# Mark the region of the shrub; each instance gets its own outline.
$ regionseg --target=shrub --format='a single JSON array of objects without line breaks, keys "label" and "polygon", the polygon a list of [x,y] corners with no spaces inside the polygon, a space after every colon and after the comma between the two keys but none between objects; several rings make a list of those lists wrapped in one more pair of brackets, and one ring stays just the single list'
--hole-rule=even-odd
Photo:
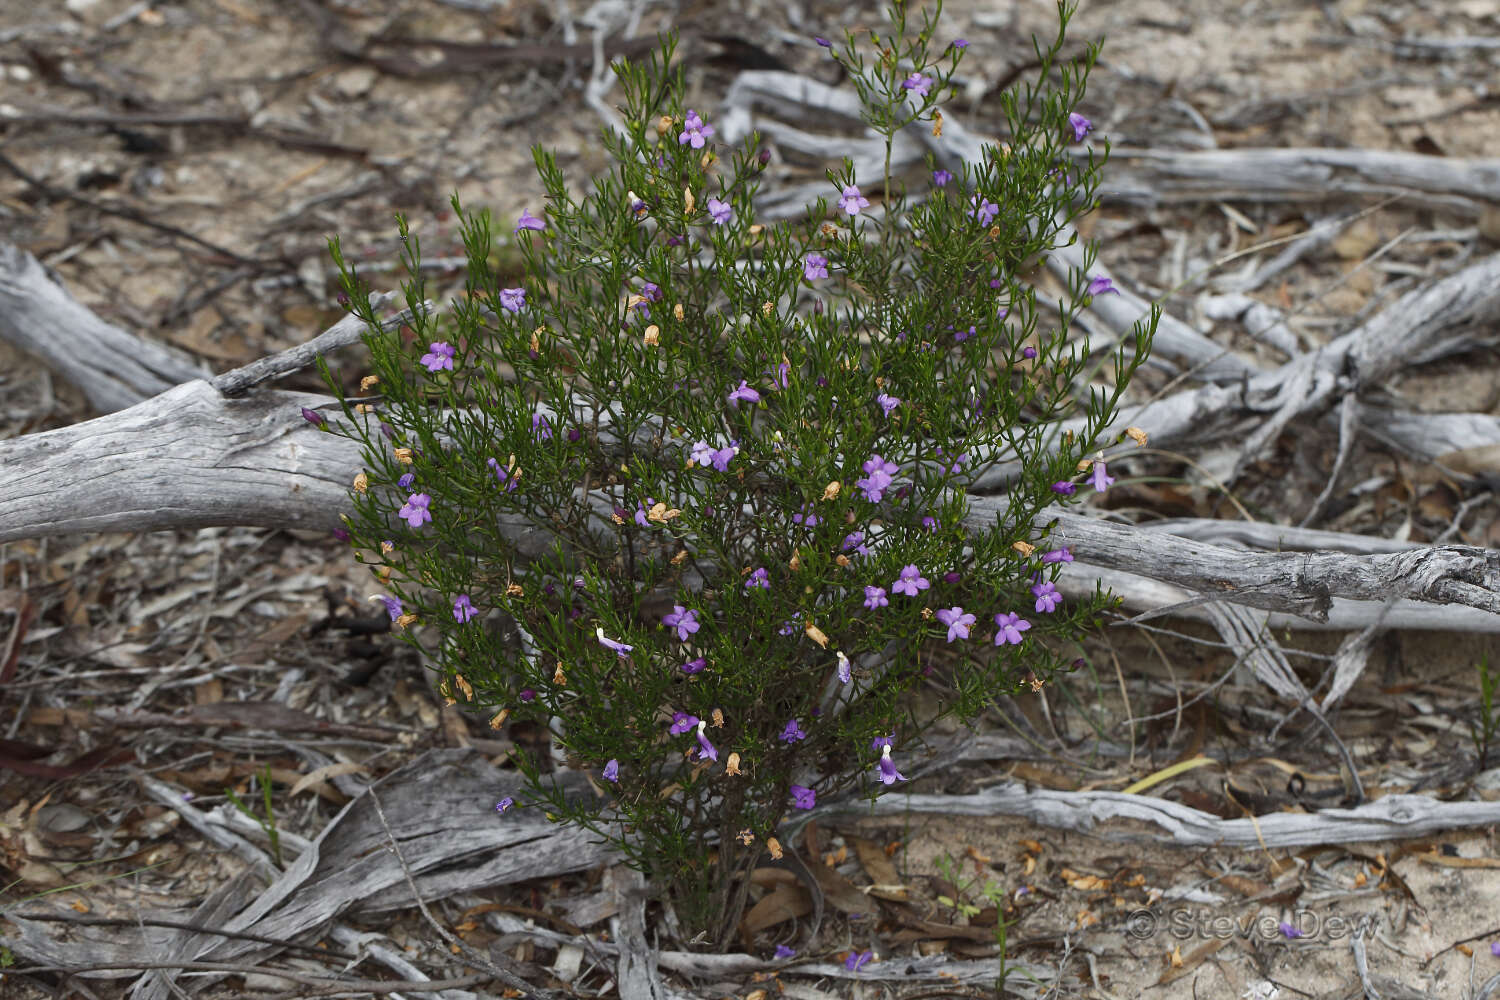
[{"label": "shrub", "polygon": [[[1046,546],[1032,519],[1052,503],[1071,503],[1083,469],[1098,490],[1112,482],[1095,448],[1129,377],[1146,357],[1152,323],[1116,356],[1113,385],[1087,389],[1088,348],[1066,342],[1075,314],[1106,286],[1077,273],[1056,322],[1042,323],[1025,274],[1093,200],[1101,159],[1063,156],[1089,127],[1076,110],[1097,45],[1076,62],[1060,59],[1068,6],[1054,42],[1037,45],[1041,81],[1002,95],[1008,141],[952,173],[931,160],[920,178],[892,176],[891,152],[900,132],[941,128],[940,109],[967,43],[934,43],[935,14],[916,27],[899,1],[890,8],[890,33],[817,41],[846,67],[886,153],[883,177],[856,177],[850,160],[828,173],[830,191],[795,222],[758,223],[755,196],[771,154],[754,136],[734,150],[720,146],[708,113],[684,105],[670,37],[644,65],[618,64],[624,131],[603,133],[614,167],[576,198],[549,153],[534,151],[548,203],[515,227],[524,267],[498,274],[490,214],[458,211],[469,264],[466,289],[445,314],[425,309],[419,242],[401,219],[413,342],[379,327],[362,281],[330,242],[354,311],[367,322],[373,373],[351,401],[323,365],[345,417],[325,430],[359,440],[367,470],[355,484],[346,534],[389,591],[379,596],[403,637],[423,650],[449,701],[551,730],[570,767],[589,771],[597,796],[565,795],[547,756],[518,755],[530,805],[598,833],[663,886],[685,924],[725,944],[745,905],[748,873],[800,811],[856,788],[874,794],[904,780],[902,751],[931,720],[912,711],[915,688],[941,682],[944,712],[971,721],[995,698],[1052,676],[1107,598],[1063,605],[1053,583],[1072,555]],[[966,483],[1002,461],[1020,466],[996,523],[970,524]],[[1086,431],[1059,436],[1058,421],[1082,413]]]}]

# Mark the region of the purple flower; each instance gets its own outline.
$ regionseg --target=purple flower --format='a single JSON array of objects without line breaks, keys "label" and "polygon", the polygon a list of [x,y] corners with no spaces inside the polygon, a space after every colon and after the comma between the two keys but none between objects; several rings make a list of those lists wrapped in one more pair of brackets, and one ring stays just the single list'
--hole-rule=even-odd
[{"label": "purple flower", "polygon": [[853,951],[846,957],[845,964],[846,969],[850,971],[857,971],[870,961],[873,957],[873,951]]},{"label": "purple flower", "polygon": [[790,791],[793,797],[793,803],[795,807],[805,810],[815,808],[816,796],[814,789],[794,784],[790,786]]},{"label": "purple flower", "polygon": [[806,279],[810,281],[829,277],[828,264],[827,258],[821,255],[808,253],[805,257],[804,264],[804,274]]},{"label": "purple flower", "polygon": [[881,407],[884,416],[889,417],[890,413],[901,404],[901,400],[882,392],[876,398],[877,404]]},{"label": "purple flower", "polygon": [[596,637],[598,642],[605,647],[614,651],[618,654],[621,659],[626,658],[633,649],[631,645],[605,637],[602,626],[596,629]]},{"label": "purple flower", "polygon": [[938,522],[936,518],[931,516],[924,516],[921,521],[923,528],[934,534],[938,528]]},{"label": "purple flower", "polygon": [[1113,286],[1110,278],[1103,276],[1094,276],[1090,281],[1086,289],[1086,294],[1090,296],[1095,296],[1109,293],[1120,294],[1118,290]]},{"label": "purple flower", "polygon": [[469,622],[474,616],[476,612],[468,594],[459,594],[453,605],[453,613],[456,620],[461,624]]},{"label": "purple flower", "polygon": [[430,351],[422,356],[420,362],[429,372],[434,373],[441,370],[453,370],[452,360],[455,355],[455,348],[446,342],[433,342],[429,344]]},{"label": "purple flower", "polygon": [[809,510],[811,504],[804,504],[801,512],[792,515],[792,519],[793,523],[798,524],[810,529],[816,527],[820,522],[820,518],[813,512]]},{"label": "purple flower", "polygon": [[[633,517],[636,524],[644,528],[649,528],[650,524],[644,503],[638,503],[638,508]],[[647,498],[647,502],[652,502],[651,498]]]},{"label": "purple flower", "polygon": [[1010,644],[1019,645],[1023,640],[1022,632],[1029,630],[1031,626],[1029,622],[1021,618],[1015,613],[996,614],[994,619],[998,629],[995,639],[995,645]]},{"label": "purple flower", "polygon": [[1493,956],[1500,957],[1500,941],[1491,942],[1490,949]]},{"label": "purple flower", "polygon": [[851,184],[844,187],[838,202],[839,207],[851,217],[857,215],[864,208],[869,206],[869,201],[862,196],[858,186]]},{"label": "purple flower", "polygon": [[954,175],[950,172],[944,169],[939,168],[934,171],[932,176],[935,186],[944,187],[953,179]]},{"label": "purple flower", "polygon": [[697,657],[681,665],[680,669],[685,674],[692,675],[700,672],[706,668],[706,660],[702,657]]},{"label": "purple flower", "polygon": [[317,427],[321,428],[325,426],[326,422],[325,418],[312,409],[305,407],[301,407],[301,413],[304,419],[309,423]]},{"label": "purple flower", "polygon": [[515,235],[519,235],[522,230],[530,230],[539,231],[544,229],[545,223],[540,219],[531,215],[528,210],[524,209],[517,223],[515,230]]},{"label": "purple flower", "polygon": [[847,656],[840,649],[836,653],[838,661],[837,675],[841,683],[850,683],[852,676],[852,666]]},{"label": "purple flower", "polygon": [[706,441],[700,440],[692,446],[691,460],[700,466],[709,464],[714,454],[714,449]]},{"label": "purple flower", "polygon": [[984,228],[990,226],[999,211],[998,205],[985,199],[979,194],[975,194],[970,201],[974,208],[972,215]]},{"label": "purple flower", "polygon": [[431,497],[424,493],[413,493],[408,498],[406,502],[398,512],[398,516],[406,519],[410,527],[417,528],[423,524],[431,521],[430,507]]},{"label": "purple flower", "polygon": [[1028,346],[1023,349],[1022,354],[1023,358],[1029,359],[1033,359],[1037,356],[1037,352],[1035,348],[1030,346]]},{"label": "purple flower", "polygon": [[517,313],[526,307],[525,296],[525,288],[501,288],[500,297],[500,303],[503,308],[512,313]]},{"label": "purple flower", "polygon": [[1052,484],[1051,489],[1054,493],[1065,496],[1071,496],[1075,494],[1077,488],[1074,483],[1067,481],[1059,481]]},{"label": "purple flower", "polygon": [[914,71],[902,83],[902,87],[922,97],[926,97],[933,82],[933,78]]},{"label": "purple flower", "polygon": [[721,472],[728,471],[728,467],[729,463],[738,451],[738,447],[732,443],[731,445],[714,451],[711,457],[711,463],[716,470]]},{"label": "purple flower", "polygon": [[856,530],[845,536],[842,546],[842,551],[847,552],[853,550],[860,556],[868,555],[869,551],[868,546],[863,544],[864,535],[863,531]]},{"label": "purple flower", "polygon": [[703,149],[707,137],[712,137],[715,133],[714,127],[704,122],[694,110],[688,110],[685,117],[684,128],[678,139],[680,145],[690,144],[693,149]]},{"label": "purple flower", "polygon": [[759,567],[748,578],[743,586],[747,590],[755,588],[766,589],[770,589],[768,570],[764,567]]},{"label": "purple flower", "polygon": [[1068,123],[1073,131],[1074,140],[1081,142],[1093,129],[1093,123],[1087,118],[1080,114],[1073,112],[1068,115]]},{"label": "purple flower", "polygon": [[1074,557],[1067,546],[1062,548],[1051,550],[1043,554],[1042,559],[1042,564],[1066,563],[1074,561]]},{"label": "purple flower", "polygon": [[553,436],[553,432],[550,424],[546,417],[539,413],[533,413],[531,421],[533,435],[537,440],[542,441],[550,440]]},{"label": "purple flower", "polygon": [[1090,478],[1092,484],[1097,492],[1105,492],[1108,487],[1114,483],[1116,479],[1107,475],[1106,464],[1103,460],[1095,460]]},{"label": "purple flower", "polygon": [[911,564],[901,569],[899,578],[892,585],[893,592],[902,593],[914,597],[921,591],[930,588],[930,582],[921,576],[921,572],[916,565]]},{"label": "purple flower", "polygon": [[680,605],[674,605],[674,611],[664,615],[661,621],[663,626],[677,629],[679,641],[686,641],[689,636],[699,631],[700,627],[695,610],[689,610]]},{"label": "purple flower", "polygon": [[1289,940],[1304,937],[1304,932],[1289,922],[1282,921],[1278,923],[1278,928],[1283,937]]},{"label": "purple flower", "polygon": [[618,782],[619,764],[617,759],[610,759],[603,768],[602,775],[604,779],[613,782]]},{"label": "purple flower", "polygon": [[1035,606],[1035,611],[1039,613],[1051,613],[1060,604],[1062,597],[1056,590],[1055,585],[1050,581],[1033,585],[1030,590],[1036,599]]},{"label": "purple flower", "polygon": [[871,750],[879,750],[891,747],[894,741],[894,733],[877,737],[871,742],[870,746]]},{"label": "purple flower", "polygon": [[882,587],[866,585],[864,589],[865,595],[864,606],[872,610],[889,605],[886,590]]},{"label": "purple flower", "polygon": [[891,757],[891,744],[887,742],[882,746],[881,757],[878,763],[881,782],[889,786],[899,780],[902,781],[907,780],[897,769]]},{"label": "purple flower", "polygon": [[493,458],[488,458],[486,464],[494,474],[498,482],[506,484],[506,491],[509,492],[515,491],[518,487],[517,482],[509,477],[505,469],[501,467],[497,460]]},{"label": "purple flower", "polygon": [[711,196],[707,201],[707,208],[713,225],[722,225],[728,222],[732,215],[732,208],[729,204]]},{"label": "purple flower", "polygon": [[780,736],[781,739],[788,744],[803,740],[807,737],[807,733],[801,729],[797,719],[793,718],[785,726]]},{"label": "purple flower", "polygon": [[503,814],[514,806],[514,798],[510,796],[506,796],[498,802],[496,808],[499,813]]},{"label": "purple flower", "polygon": [[[786,959],[796,956],[795,950],[783,944],[778,944],[776,947],[774,957],[778,959]],[[824,40],[819,39],[820,43]]]},{"label": "purple flower", "polygon": [[816,44],[827,49],[832,49],[832,43],[826,38],[819,36],[815,36],[814,40]]},{"label": "purple flower", "polygon": [[390,621],[394,622],[403,614],[404,610],[403,603],[398,597],[385,595],[376,595],[373,599],[379,600],[384,606],[388,614]]},{"label": "purple flower", "polygon": [[740,401],[754,404],[760,402],[761,397],[758,391],[748,386],[747,381],[742,379],[740,385],[728,395],[727,399],[732,408],[737,408]]},{"label": "purple flower", "polygon": [[782,624],[779,630],[779,634],[784,636],[793,634],[796,630],[796,624],[802,617],[802,612],[798,611],[793,614],[792,618]]},{"label": "purple flower", "polygon": [[415,477],[413,473],[408,472],[404,474],[398,479],[397,484],[401,489],[409,489],[414,482]]},{"label": "purple flower", "polygon": [[966,639],[970,637],[970,630],[976,621],[976,616],[971,613],[965,613],[961,607],[957,606],[950,609],[940,609],[936,614],[937,619],[944,625],[948,626],[947,640],[950,644],[956,637]]},{"label": "purple flower", "polygon": [[707,723],[701,720],[697,724],[697,733],[696,737],[699,745],[699,758],[717,762],[718,758],[718,751],[705,735],[705,730]]},{"label": "purple flower", "polygon": [[674,713],[673,722],[669,729],[670,734],[680,735],[689,731],[699,724],[699,719],[695,716],[686,713],[679,712]]},{"label": "purple flower", "polygon": [[951,44],[952,47],[956,49],[963,50],[967,48],[969,43],[966,39],[960,38],[954,40]]},{"label": "purple flower", "polygon": [[529,703],[536,699],[536,693],[534,689],[527,688],[521,690],[518,695],[520,700],[524,703]]}]

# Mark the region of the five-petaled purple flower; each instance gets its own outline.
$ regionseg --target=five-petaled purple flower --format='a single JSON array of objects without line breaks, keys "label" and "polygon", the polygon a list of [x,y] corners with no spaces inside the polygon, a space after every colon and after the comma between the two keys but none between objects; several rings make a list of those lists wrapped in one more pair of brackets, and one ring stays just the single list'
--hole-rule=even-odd
[{"label": "five-petaled purple flower", "polygon": [[514,806],[514,798],[510,796],[506,796],[498,802],[496,808],[499,813],[504,813]]},{"label": "five-petaled purple flower", "polygon": [[816,801],[815,791],[811,788],[794,784],[790,788],[794,806],[805,810],[814,808]]},{"label": "five-petaled purple flower", "polygon": [[806,739],[807,733],[801,728],[797,719],[793,718],[786,724],[780,737],[783,741],[789,744]]},{"label": "five-petaled purple flower", "polygon": [[856,950],[851,952],[846,958],[845,963],[846,970],[853,971],[857,971],[873,959],[873,951],[860,951]]},{"label": "five-petaled purple flower", "polygon": [[1049,564],[1069,562],[1075,561],[1069,548],[1065,546],[1058,549],[1048,551],[1044,553],[1041,560],[1043,564]]},{"label": "five-petaled purple flower", "polygon": [[455,355],[455,348],[448,342],[430,342],[429,353],[423,355],[419,362],[430,372],[435,373],[441,370],[453,370],[453,359]]},{"label": "five-petaled purple flower", "polygon": [[1080,142],[1094,129],[1091,120],[1078,113],[1074,112],[1068,115],[1068,123],[1073,131],[1074,140]]},{"label": "five-petaled purple flower", "polygon": [[406,502],[398,512],[398,516],[406,519],[410,527],[416,528],[432,520],[430,510],[431,496],[424,493],[413,493],[408,498]]},{"label": "five-petaled purple flower", "polygon": [[525,289],[521,287],[500,289],[500,303],[503,308],[512,313],[518,313],[526,307],[525,296]]},{"label": "five-petaled purple flower", "polygon": [[695,716],[681,712],[675,712],[672,724],[668,730],[672,735],[680,735],[693,729],[701,721]]},{"label": "five-petaled purple flower", "polygon": [[618,759],[610,759],[603,768],[602,775],[604,779],[613,782],[618,782],[619,764]]},{"label": "five-petaled purple flower", "polygon": [[784,944],[778,944],[775,950],[774,957],[778,959],[786,959],[796,956],[796,951]]},{"label": "five-petaled purple flower", "polygon": [[930,588],[930,582],[922,576],[918,567],[912,563],[901,569],[899,578],[893,583],[892,590],[897,593],[903,593],[914,598],[920,591]]},{"label": "five-petaled purple flower", "polygon": [[713,197],[707,199],[707,208],[713,225],[722,225],[728,222],[732,215],[732,208],[730,204]]},{"label": "five-petaled purple flower", "polygon": [[886,588],[868,585],[864,587],[865,597],[864,606],[872,610],[889,605]]},{"label": "five-petaled purple flower", "polygon": [[876,402],[881,408],[884,416],[889,417],[890,413],[901,404],[901,400],[882,392],[876,396]]},{"label": "five-petaled purple flower", "polygon": [[995,639],[995,645],[1010,644],[1020,645],[1023,640],[1022,632],[1030,629],[1031,625],[1027,620],[1020,618],[1018,614],[1013,613],[996,614],[994,619],[998,629]]},{"label": "five-petaled purple flower", "polygon": [[971,214],[979,222],[981,226],[988,227],[999,213],[999,207],[996,203],[988,201],[981,194],[976,194],[971,198],[971,203],[974,207]]},{"label": "five-petaled purple flower", "polygon": [[732,408],[737,408],[740,401],[754,404],[760,402],[761,397],[758,391],[748,386],[747,380],[742,380],[738,388],[729,393],[727,399]]},{"label": "five-petaled purple flower", "polygon": [[961,607],[956,606],[950,609],[940,609],[936,614],[937,619],[944,625],[948,627],[947,642],[951,643],[957,638],[966,639],[970,637],[970,630],[976,621],[976,616],[971,613],[965,613]]},{"label": "five-petaled purple flower", "polygon": [[747,590],[755,588],[770,589],[768,570],[764,567],[759,567],[748,578],[743,586]]},{"label": "five-petaled purple flower", "polygon": [[686,641],[689,636],[699,631],[700,627],[696,610],[689,610],[681,605],[674,605],[674,611],[664,615],[661,621],[663,626],[677,629],[679,641]]},{"label": "five-petaled purple flower", "polygon": [[692,675],[700,672],[706,668],[706,659],[703,657],[697,657],[681,665],[680,669],[685,674]]},{"label": "five-petaled purple flower", "polygon": [[821,255],[809,253],[804,257],[804,274],[806,279],[810,281],[829,277],[828,264],[827,258]]},{"label": "five-petaled purple flower", "polygon": [[901,82],[904,89],[909,90],[922,97],[926,97],[934,79],[915,71]]},{"label": "five-petaled purple flower", "polygon": [[881,748],[881,757],[878,763],[881,783],[888,785],[894,784],[898,780],[902,781],[907,780],[897,769],[891,757],[891,743],[887,740]]},{"label": "five-petaled purple flower", "polygon": [[453,613],[456,620],[461,624],[468,623],[474,616],[476,611],[468,594],[459,594],[453,605]]},{"label": "five-petaled purple flower", "polygon": [[606,637],[601,626],[596,629],[596,637],[599,643],[607,648],[616,652],[622,659],[627,657],[632,650],[634,646]]},{"label": "five-petaled purple flower", "polygon": [[1076,484],[1068,481],[1059,481],[1052,484],[1051,489],[1054,493],[1065,496],[1071,496],[1075,494],[1077,489]]},{"label": "five-petaled purple flower", "polygon": [[1062,598],[1061,594],[1057,592],[1054,584],[1049,581],[1033,585],[1030,590],[1036,599],[1035,610],[1039,613],[1051,613],[1061,602]]},{"label": "five-petaled purple flower", "polygon": [[839,207],[851,217],[857,215],[864,208],[869,207],[870,202],[862,196],[858,186],[851,184],[844,187],[838,202]]},{"label": "five-petaled purple flower", "polygon": [[857,479],[855,485],[865,492],[866,499],[873,503],[880,502],[886,489],[893,483],[894,477],[899,471],[899,466],[885,459],[878,453],[874,453],[862,466],[868,477]]},{"label": "five-petaled purple flower", "polygon": [[712,137],[715,133],[714,127],[704,122],[694,110],[688,110],[685,115],[684,130],[678,137],[679,145],[689,144],[694,149],[703,149],[707,137]]},{"label": "five-petaled purple flower", "polygon": [[939,169],[934,170],[932,177],[935,186],[943,187],[953,180],[954,175],[945,169]]},{"label": "five-petaled purple flower", "polygon": [[539,231],[545,229],[545,223],[540,219],[531,215],[528,210],[524,209],[517,223],[515,230],[515,235],[519,235],[522,230],[528,230]]},{"label": "five-petaled purple flower", "polygon": [[1105,462],[1101,460],[1096,460],[1093,465],[1090,480],[1096,491],[1103,492],[1116,481],[1114,477],[1108,476]]},{"label": "five-petaled purple flower", "polygon": [[1105,276],[1094,276],[1090,281],[1086,289],[1086,294],[1092,297],[1098,295],[1111,293],[1116,294],[1120,294],[1118,290],[1113,285],[1111,279]]},{"label": "five-petaled purple flower", "polygon": [[738,451],[737,442],[730,445],[716,450],[711,455],[711,464],[718,471],[728,471],[729,464]]},{"label": "five-petaled purple flower", "polygon": [[410,489],[415,480],[414,473],[407,472],[398,478],[397,485],[403,489]]},{"label": "five-petaled purple flower", "polygon": [[694,463],[701,466],[709,464],[713,456],[714,452],[713,447],[703,440],[700,440],[693,445],[690,457]]}]

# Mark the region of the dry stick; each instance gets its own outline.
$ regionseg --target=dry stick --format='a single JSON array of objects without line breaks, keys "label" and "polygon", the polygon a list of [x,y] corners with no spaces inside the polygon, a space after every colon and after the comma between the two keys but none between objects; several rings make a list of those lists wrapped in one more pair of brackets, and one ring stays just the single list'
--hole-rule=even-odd
[{"label": "dry stick", "polygon": [[471,962],[511,988],[520,990],[524,996],[541,1000],[563,1000],[562,995],[550,990],[535,987],[510,971],[496,965],[466,942],[452,934],[433,917],[417,887],[414,878],[389,825],[377,792],[372,785],[367,791],[388,840],[390,849],[396,858],[415,902],[424,918],[444,942],[467,957]]},{"label": "dry stick", "polygon": [[127,919],[63,913],[16,913],[17,917],[31,921],[65,923],[98,926],[150,926],[177,929],[223,937],[247,940],[270,945],[289,950],[302,951],[320,957],[333,957],[352,961],[359,959],[358,955],[324,947],[304,945],[273,937],[200,925],[187,921],[142,917]]},{"label": "dry stick", "polygon": [[490,977],[481,973],[453,979],[420,981],[348,980],[315,976],[257,965],[203,962],[156,962],[152,961],[74,966],[35,966],[17,970],[18,974],[57,972],[74,975],[87,972],[123,970],[130,971],[176,970],[226,973],[245,976],[266,975],[313,987],[334,988],[349,992],[367,992],[383,995],[403,991],[429,991],[462,988],[475,985]]}]

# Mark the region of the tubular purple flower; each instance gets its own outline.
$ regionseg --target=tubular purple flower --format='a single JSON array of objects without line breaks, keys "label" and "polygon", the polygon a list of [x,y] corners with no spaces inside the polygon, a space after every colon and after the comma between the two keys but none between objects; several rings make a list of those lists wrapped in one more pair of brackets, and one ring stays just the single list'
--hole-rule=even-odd
[{"label": "tubular purple flower", "polygon": [[602,626],[596,629],[596,638],[601,645],[616,652],[621,659],[626,658],[633,649],[631,645],[611,639],[605,636]]},{"label": "tubular purple flower", "polygon": [[728,471],[729,462],[734,458],[738,451],[737,445],[731,445],[714,451],[711,458],[711,463],[714,469],[721,472]]},{"label": "tubular purple flower", "polygon": [[1095,490],[1101,493],[1106,491],[1109,486],[1116,482],[1116,478],[1107,475],[1106,463],[1102,460],[1096,460],[1093,465],[1090,480]]},{"label": "tubular purple flower", "polygon": [[950,609],[940,609],[936,614],[937,619],[944,625],[948,627],[947,642],[951,643],[957,638],[966,639],[970,637],[970,630],[976,621],[976,616],[971,613],[965,613],[961,607],[956,606]]},{"label": "tubular purple flower", "polygon": [[526,307],[525,296],[525,288],[501,288],[500,297],[500,306],[513,314],[518,313]]},{"label": "tubular purple flower", "polygon": [[539,413],[533,413],[531,421],[533,435],[537,440],[542,441],[550,440],[553,436],[553,431],[550,423],[545,416]]},{"label": "tubular purple flower", "polygon": [[884,416],[889,417],[892,411],[900,405],[901,400],[883,392],[876,396],[876,402],[881,408]]},{"label": "tubular purple flower", "polygon": [[446,342],[432,342],[429,346],[429,353],[423,355],[419,362],[430,372],[435,373],[441,370],[453,370],[453,359],[456,352],[454,347]]},{"label": "tubular purple flower", "polygon": [[933,82],[933,78],[923,75],[919,72],[912,72],[902,83],[902,87],[922,97],[926,97]]},{"label": "tubular purple flower", "polygon": [[514,235],[518,235],[523,230],[528,230],[539,231],[545,229],[545,223],[540,219],[531,215],[527,209],[524,209],[517,223]]},{"label": "tubular purple flower", "polygon": [[476,610],[472,603],[468,594],[459,594],[453,605],[454,618],[461,624],[467,623],[475,616]]},{"label": "tubular purple flower", "polygon": [[695,150],[703,148],[708,137],[712,137],[715,133],[714,127],[706,123],[698,116],[696,112],[690,109],[686,112],[683,132],[678,136],[679,145],[689,145]]},{"label": "tubular purple flower", "polygon": [[847,971],[857,971],[873,959],[873,951],[862,951],[854,950],[845,958],[845,966]]},{"label": "tubular purple flower", "polygon": [[760,567],[755,570],[745,582],[744,587],[747,590],[755,588],[766,589],[770,589],[768,570],[764,567]]},{"label": "tubular purple flower", "polygon": [[1061,594],[1057,592],[1054,584],[1049,581],[1033,585],[1030,590],[1036,599],[1035,606],[1035,611],[1039,613],[1052,613],[1061,602],[1062,598]]},{"label": "tubular purple flower", "polygon": [[398,487],[409,490],[414,482],[415,478],[413,473],[408,472],[402,475],[397,482]]},{"label": "tubular purple flower", "polygon": [[838,661],[837,675],[841,683],[847,684],[851,682],[852,678],[852,666],[847,656],[840,649],[835,653]]},{"label": "tubular purple flower", "polygon": [[713,197],[707,199],[707,209],[713,225],[723,225],[730,221],[732,214],[732,208],[730,204]]},{"label": "tubular purple flower", "polygon": [[981,194],[974,194],[970,200],[974,208],[971,214],[984,228],[990,226],[1000,210],[996,203],[988,201]]},{"label": "tubular purple flower", "polygon": [[326,420],[322,415],[311,409],[306,407],[301,407],[301,413],[305,421],[321,429],[326,426]]},{"label": "tubular purple flower", "polygon": [[809,281],[829,277],[828,264],[827,258],[823,255],[808,253],[804,259],[804,276]]},{"label": "tubular purple flower", "polygon": [[675,712],[673,718],[673,722],[668,731],[674,735],[680,735],[689,731],[699,724],[699,719],[695,716],[681,712]]},{"label": "tubular purple flower", "polygon": [[801,728],[797,719],[793,717],[785,726],[780,736],[783,741],[789,744],[797,742],[806,739],[807,733]]},{"label": "tubular purple flower", "polygon": [[686,641],[690,635],[697,633],[701,627],[697,617],[697,610],[687,610],[683,605],[674,605],[674,611],[665,615],[660,619],[663,626],[677,629],[679,641]]},{"label": "tubular purple flower", "polygon": [[792,515],[792,519],[793,523],[801,525],[807,528],[815,528],[820,522],[820,518],[813,512],[809,510],[811,504],[804,504],[801,512]]},{"label": "tubular purple flower", "polygon": [[747,381],[742,379],[741,384],[728,395],[727,400],[732,407],[737,409],[739,402],[743,401],[752,404],[760,403],[761,397],[758,391],[748,386]]},{"label": "tubular purple flower", "polygon": [[918,567],[913,564],[909,564],[900,571],[900,575],[892,586],[892,590],[897,593],[903,593],[914,598],[920,591],[930,588],[930,582],[922,576]]},{"label": "tubular purple flower", "polygon": [[1105,276],[1096,276],[1091,278],[1085,293],[1091,297],[1109,293],[1120,294],[1118,290],[1113,285],[1111,279]]},{"label": "tubular purple flower", "polygon": [[510,796],[506,796],[497,803],[496,808],[499,813],[503,814],[514,806],[514,798]]},{"label": "tubular purple flower", "polygon": [[775,949],[774,957],[777,959],[786,959],[796,956],[796,951],[784,944],[778,944]]},{"label": "tubular purple flower", "polygon": [[826,38],[819,36],[815,36],[814,40],[817,45],[826,49],[832,49],[832,43]]},{"label": "tubular purple flower", "polygon": [[1023,640],[1022,632],[1030,629],[1030,623],[1015,613],[995,614],[994,619],[998,629],[994,642],[996,646],[1007,644],[1019,645]]},{"label": "tubular purple flower", "polygon": [[694,463],[701,466],[708,465],[712,459],[715,450],[706,441],[700,440],[693,445],[690,457]]},{"label": "tubular purple flower", "polygon": [[406,519],[410,527],[416,528],[432,520],[430,510],[431,496],[424,493],[413,493],[408,498],[406,502],[398,512],[398,516]]},{"label": "tubular purple flower", "polygon": [[882,749],[878,767],[881,781],[886,785],[894,784],[898,780],[903,781],[907,779],[898,771],[891,757],[891,745],[887,742]]},{"label": "tubular purple flower", "polygon": [[951,44],[952,47],[961,51],[964,50],[969,46],[969,42],[966,39],[960,38],[954,40]]},{"label": "tubular purple flower", "polygon": [[1089,119],[1073,111],[1068,117],[1068,123],[1073,132],[1074,141],[1081,142],[1093,129],[1093,124]]},{"label": "tubular purple flower", "polygon": [[1051,489],[1054,493],[1065,496],[1071,496],[1075,494],[1077,489],[1076,484],[1068,481],[1059,481],[1052,484]]},{"label": "tubular purple flower", "polygon": [[862,196],[858,186],[851,184],[844,187],[838,202],[839,207],[850,217],[858,215],[862,208],[869,207],[870,202]]},{"label": "tubular purple flower", "polygon": [[938,187],[944,187],[955,177],[952,173],[944,169],[939,168],[934,171],[932,177],[934,185]]},{"label": "tubular purple flower", "polygon": [[793,798],[793,803],[796,808],[807,810],[814,808],[816,803],[816,794],[813,789],[793,783],[789,788]]},{"label": "tubular purple flower", "polygon": [[1043,564],[1065,563],[1074,561],[1074,558],[1069,548],[1065,546],[1058,549],[1051,550],[1044,553],[1041,560]]},{"label": "tubular purple flower", "polygon": [[689,675],[697,674],[705,669],[707,660],[703,657],[698,657],[682,664],[680,668],[683,673]]},{"label": "tubular purple flower", "polygon": [[618,760],[611,758],[603,768],[602,775],[604,779],[613,782],[618,782],[619,764]]},{"label": "tubular purple flower", "polygon": [[890,604],[884,587],[865,585],[864,590],[865,596],[864,605],[872,611]]},{"label": "tubular purple flower", "polygon": [[714,762],[718,761],[718,751],[705,735],[706,721],[700,720],[697,724],[697,732],[696,736],[699,746],[700,759],[707,759]]},{"label": "tubular purple flower", "polygon": [[397,597],[385,595],[372,595],[369,599],[373,601],[380,601],[384,606],[391,622],[396,621],[404,612],[403,602]]}]

